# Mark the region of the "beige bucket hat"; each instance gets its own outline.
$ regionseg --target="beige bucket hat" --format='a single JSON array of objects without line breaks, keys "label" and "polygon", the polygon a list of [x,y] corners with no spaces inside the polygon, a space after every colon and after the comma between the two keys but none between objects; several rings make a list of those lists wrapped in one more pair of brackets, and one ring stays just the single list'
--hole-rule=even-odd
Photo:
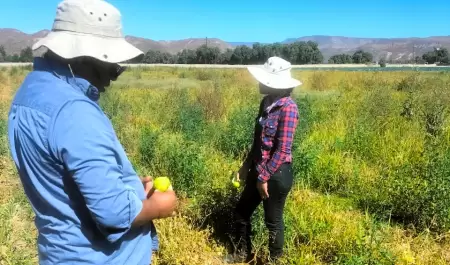
[{"label": "beige bucket hat", "polygon": [[33,45],[32,49],[36,50],[42,47],[45,47],[62,57],[68,59],[84,56],[92,57],[104,62],[117,63],[132,59],[143,54],[143,52],[132,45],[125,40],[122,30],[121,14],[115,7],[103,0],[65,0],[59,3],[51,32],[45,37]]},{"label": "beige bucket hat", "polygon": [[291,71],[292,68],[291,63],[279,57],[271,57],[261,66],[251,66],[247,67],[252,76],[260,83],[268,87],[275,89],[287,89],[296,87],[302,85],[302,82],[291,77]]}]

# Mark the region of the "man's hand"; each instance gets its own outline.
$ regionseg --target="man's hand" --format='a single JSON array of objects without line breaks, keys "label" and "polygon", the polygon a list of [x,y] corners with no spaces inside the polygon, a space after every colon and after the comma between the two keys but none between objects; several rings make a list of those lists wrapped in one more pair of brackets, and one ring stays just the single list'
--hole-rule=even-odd
[{"label": "man's hand", "polygon": [[[172,185],[163,193],[172,192],[168,194],[167,195],[157,199],[162,199],[164,202],[164,204],[169,203],[168,205],[163,205],[163,207],[165,207],[162,212],[163,216],[159,218],[164,218],[176,215],[175,208],[173,208],[171,215],[167,216],[165,216],[164,211],[166,210],[170,211],[171,207],[176,207],[176,203],[177,199],[175,193],[174,194]],[[144,186],[145,192],[147,195],[147,199],[148,199],[156,193],[162,193],[155,189],[153,183],[153,179],[151,176],[141,177],[142,182]],[[175,204],[173,205],[169,202],[171,201],[166,201],[167,199],[171,200],[171,199],[175,199]],[[173,198],[172,197],[173,194]]]},{"label": "man's hand", "polygon": [[168,190],[164,192],[156,192],[147,200],[149,200],[151,205],[157,205],[159,212],[158,219],[170,217],[171,217],[176,214],[175,213],[176,208],[177,204],[177,198],[175,192],[172,190]]},{"label": "man's hand", "polygon": [[267,199],[269,198],[268,189],[268,184],[267,182],[263,182],[257,181],[257,188],[260,195],[263,200]]},{"label": "man's hand", "polygon": [[139,226],[144,225],[153,220],[158,219],[166,218],[174,216],[177,205],[177,200],[175,192],[171,190],[172,191],[160,192],[155,192],[147,199],[143,201],[143,207],[141,211],[138,215],[133,222],[133,226]]},{"label": "man's hand", "polygon": [[153,178],[151,176],[147,176],[145,177],[141,177],[141,181],[142,181],[144,187],[145,193],[147,195],[147,199],[148,198],[152,195],[154,191],[153,186]]}]

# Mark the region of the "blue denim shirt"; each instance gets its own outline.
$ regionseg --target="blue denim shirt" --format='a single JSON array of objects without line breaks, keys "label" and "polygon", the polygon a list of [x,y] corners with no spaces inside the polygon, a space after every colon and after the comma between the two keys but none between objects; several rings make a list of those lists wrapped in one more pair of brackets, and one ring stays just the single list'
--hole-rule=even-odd
[{"label": "blue denim shirt", "polygon": [[120,264],[147,265],[151,263],[151,251],[158,248],[158,241],[153,222],[139,228],[131,227],[132,222],[142,209],[142,201],[146,197],[143,185],[133,168],[117,138],[111,123],[98,104],[99,91],[87,81],[72,75],[68,66],[37,57],[34,62],[34,69],[26,78],[13,99],[8,119],[8,135],[10,150],[26,194],[36,215],[35,222],[38,232],[38,252],[41,265],[60,264]]}]

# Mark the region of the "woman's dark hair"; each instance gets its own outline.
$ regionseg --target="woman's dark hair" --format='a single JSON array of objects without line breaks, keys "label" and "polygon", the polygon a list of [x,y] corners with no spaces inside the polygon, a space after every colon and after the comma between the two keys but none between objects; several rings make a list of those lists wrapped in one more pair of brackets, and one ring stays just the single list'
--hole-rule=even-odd
[{"label": "woman's dark hair", "polygon": [[288,89],[279,89],[273,90],[275,95],[281,97],[285,97],[290,96],[293,91],[294,88],[290,88]]}]

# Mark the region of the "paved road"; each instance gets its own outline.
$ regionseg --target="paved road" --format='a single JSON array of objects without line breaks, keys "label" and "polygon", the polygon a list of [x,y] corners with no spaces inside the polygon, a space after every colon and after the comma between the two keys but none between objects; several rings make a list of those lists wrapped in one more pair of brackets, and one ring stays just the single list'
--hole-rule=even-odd
[{"label": "paved road", "polygon": [[[215,65],[193,64],[173,64],[169,65],[165,64],[122,64],[131,67],[181,67],[190,68],[188,67],[195,68],[246,68],[248,65]],[[350,64],[317,64],[315,65],[293,65],[293,68],[352,68],[379,67],[378,65]],[[402,64],[396,64],[394,65],[386,65],[389,67],[439,67],[434,64],[424,65]],[[31,65],[31,63],[0,63],[0,67],[7,67],[22,66]]]}]

